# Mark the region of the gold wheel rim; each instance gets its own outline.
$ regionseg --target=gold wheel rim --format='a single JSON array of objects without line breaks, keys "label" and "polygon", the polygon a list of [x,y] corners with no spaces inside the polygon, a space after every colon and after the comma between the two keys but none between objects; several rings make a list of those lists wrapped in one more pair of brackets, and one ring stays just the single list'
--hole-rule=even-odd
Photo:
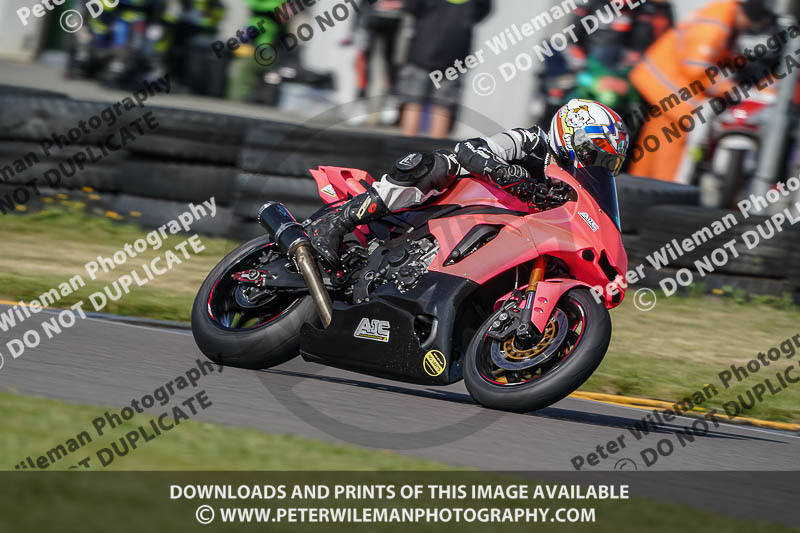
[{"label": "gold wheel rim", "polygon": [[546,327],[543,335],[539,342],[534,346],[525,350],[520,350],[516,348],[514,343],[516,336],[512,337],[504,342],[503,347],[503,351],[509,359],[518,360],[524,360],[532,357],[536,357],[546,350],[555,337],[557,332],[557,328],[555,318],[551,318]]}]

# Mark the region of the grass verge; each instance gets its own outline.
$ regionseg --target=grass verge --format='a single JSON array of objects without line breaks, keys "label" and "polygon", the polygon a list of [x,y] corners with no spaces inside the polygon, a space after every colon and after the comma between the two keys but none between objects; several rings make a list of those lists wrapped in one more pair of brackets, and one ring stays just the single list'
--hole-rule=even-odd
[{"label": "grass verge", "polygon": [[[140,531],[184,530],[194,524],[194,508],[207,501],[170,499],[169,485],[199,483],[263,485],[285,483],[338,483],[357,482],[374,484],[419,482],[425,471],[440,472],[428,476],[433,483],[465,482],[509,484],[523,480],[478,472],[460,471],[434,462],[285,435],[272,435],[253,430],[226,427],[186,420],[172,430],[116,459],[106,470],[151,470],[168,469],[172,472],[142,472],[95,474],[74,472],[13,476],[13,488],[0,501],[0,516],[7,531],[51,531],[53,520],[57,520],[59,531]],[[762,532],[779,533],[790,529],[712,514],[671,504],[641,500],[632,494],[632,500],[578,501],[478,501],[470,505],[461,500],[450,505],[462,507],[549,507],[553,514],[556,507],[596,508],[595,523],[553,524],[546,530],[613,530],[624,533],[715,530],[733,532]],[[36,457],[70,438],[81,428],[91,430],[91,420],[105,412],[104,408],[68,404],[57,401],[0,392],[0,415],[2,422],[0,460],[7,469],[29,456]],[[312,531],[323,528],[327,531],[407,531],[410,527],[431,530],[431,525],[391,524],[270,524],[270,530]],[[145,414],[139,415],[53,464],[52,469],[64,469],[133,429],[149,420]],[[419,501],[394,501],[385,503],[371,500],[314,502],[309,506],[352,507],[373,506],[438,506],[447,504],[425,498]],[[298,502],[257,500],[243,501],[211,502],[232,507],[303,507]],[[449,524],[436,524],[436,531],[486,531],[486,524]],[[251,470],[249,474],[175,472],[176,470]],[[224,531],[241,531],[254,528],[254,523],[225,524]],[[503,530],[530,530],[531,524],[503,526]],[[387,474],[357,475],[351,471],[380,470]],[[260,470],[293,471],[288,476]],[[317,475],[296,471],[328,471]],[[218,521],[207,529],[224,528]]]},{"label": "grass verge", "polygon": [[285,470],[293,471],[342,470],[431,470],[444,468],[437,463],[403,456],[322,442],[289,435],[278,435],[193,421],[184,421],[146,443],[140,438],[138,447],[123,456],[116,455],[111,463],[103,467],[97,455],[98,450],[111,447],[115,441],[119,449],[126,450],[118,440],[142,425],[152,434],[149,424],[151,417],[139,414],[99,436],[92,426],[92,420],[103,415],[106,409],[98,407],[73,405],[54,400],[26,396],[8,392],[0,392],[0,417],[2,424],[0,463],[7,469],[12,469],[29,456],[34,462],[60,444],[64,444],[84,429],[93,440],[58,459],[62,451],[52,453],[50,458],[55,458],[48,470],[65,470],[76,465],[86,457],[90,458],[88,464],[96,470]]}]

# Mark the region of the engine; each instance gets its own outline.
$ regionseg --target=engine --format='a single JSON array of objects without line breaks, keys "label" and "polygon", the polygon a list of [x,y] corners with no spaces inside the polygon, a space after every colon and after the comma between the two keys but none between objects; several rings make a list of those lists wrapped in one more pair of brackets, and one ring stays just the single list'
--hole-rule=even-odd
[{"label": "engine", "polygon": [[427,271],[438,251],[439,247],[434,237],[429,235],[422,238],[404,241],[399,245],[393,245],[392,241],[385,243],[374,241],[366,251],[366,265],[354,273],[352,280],[353,284],[352,301],[357,304],[368,299],[371,292],[377,288],[387,283],[393,283],[400,292],[404,292],[414,287]]}]

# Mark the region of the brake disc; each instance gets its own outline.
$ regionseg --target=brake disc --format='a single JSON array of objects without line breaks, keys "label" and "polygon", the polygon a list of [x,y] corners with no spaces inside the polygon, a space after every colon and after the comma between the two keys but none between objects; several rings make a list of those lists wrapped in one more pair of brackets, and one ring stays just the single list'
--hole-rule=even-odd
[{"label": "brake disc", "polygon": [[516,371],[528,369],[542,363],[551,357],[562,345],[568,332],[568,320],[566,314],[561,309],[556,309],[548,322],[541,340],[532,348],[525,350],[518,350],[514,345],[514,336],[504,342],[502,351],[499,343],[491,342],[491,355],[493,363],[501,369]]},{"label": "brake disc", "polygon": [[264,306],[270,303],[277,297],[276,293],[268,289],[255,287],[241,286],[235,288],[234,297],[237,305],[242,309],[256,309]]}]

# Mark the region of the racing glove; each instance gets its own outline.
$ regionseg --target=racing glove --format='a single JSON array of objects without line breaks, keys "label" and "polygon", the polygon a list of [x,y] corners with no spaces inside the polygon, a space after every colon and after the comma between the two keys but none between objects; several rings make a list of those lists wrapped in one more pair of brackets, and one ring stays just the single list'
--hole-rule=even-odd
[{"label": "racing glove", "polygon": [[513,192],[518,192],[525,181],[530,179],[530,174],[525,168],[519,165],[505,165],[492,170],[488,175],[496,185],[501,188]]}]

